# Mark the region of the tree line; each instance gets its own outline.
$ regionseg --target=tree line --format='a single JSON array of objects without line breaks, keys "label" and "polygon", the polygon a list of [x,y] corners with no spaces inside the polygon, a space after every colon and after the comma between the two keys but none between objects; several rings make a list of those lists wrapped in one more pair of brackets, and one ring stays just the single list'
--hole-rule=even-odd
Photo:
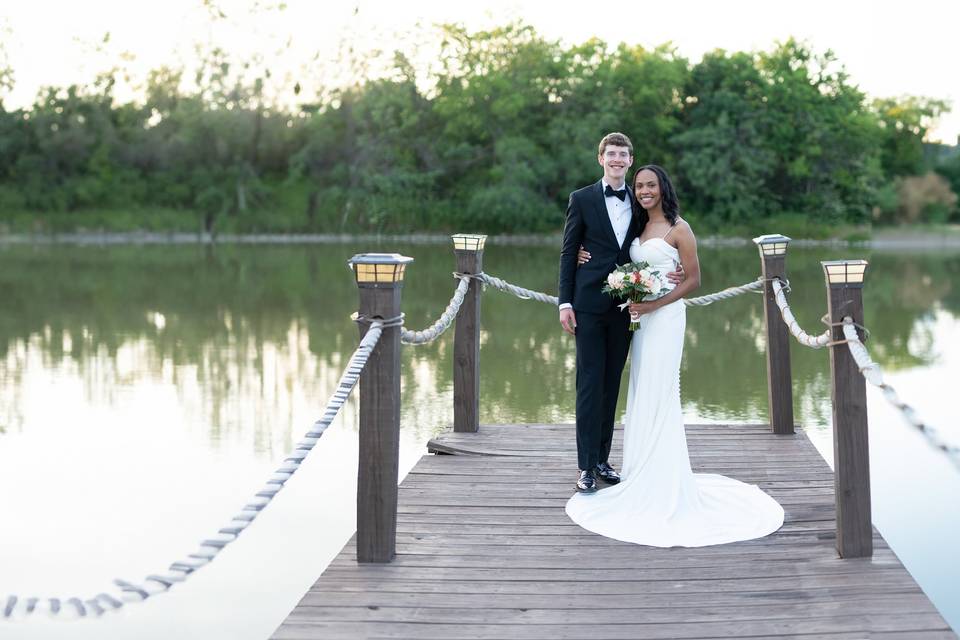
[{"label": "tree line", "polygon": [[568,192],[597,179],[596,144],[606,132],[620,130],[632,137],[637,164],[660,163],[674,175],[687,216],[710,229],[754,228],[772,220],[801,219],[826,225],[960,220],[960,154],[954,146],[925,144],[926,130],[949,105],[923,96],[868,100],[830,52],[819,53],[793,38],[763,52],[710,52],[694,65],[667,45],[651,50],[627,43],[612,47],[596,38],[575,46],[544,38],[528,25],[512,24],[475,33],[456,25],[439,26],[440,54],[429,70],[416,69],[407,52],[395,51],[387,73],[357,75],[354,82],[307,101],[296,82],[279,93],[268,92],[269,72],[256,73],[218,48],[204,52],[193,79],[183,69],[159,68],[148,74],[139,100],[119,101],[115,95],[120,69],[105,70],[92,84],[45,88],[28,108],[6,109],[1,101],[16,75],[0,61],[0,224],[83,226],[93,220],[109,228],[178,228],[214,231],[353,231],[472,230],[503,233],[559,230]]}]

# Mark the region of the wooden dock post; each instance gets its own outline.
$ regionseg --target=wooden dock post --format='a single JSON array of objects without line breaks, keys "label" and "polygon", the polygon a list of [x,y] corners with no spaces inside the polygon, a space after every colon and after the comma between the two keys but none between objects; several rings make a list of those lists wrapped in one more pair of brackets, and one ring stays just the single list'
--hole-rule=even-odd
[{"label": "wooden dock post", "polygon": [[[832,417],[833,423],[835,493],[836,505],[837,551],[842,558],[872,557],[873,548],[866,396],[866,383],[845,342],[830,347]],[[840,324],[846,316],[859,325],[863,326],[863,309],[862,290],[867,261],[861,260],[821,261],[825,274],[828,296],[828,317],[832,327],[831,336],[834,341],[845,340]],[[866,338],[858,328],[860,339]]]},{"label": "wooden dock post", "polygon": [[783,320],[775,299],[772,279],[779,278],[786,280],[785,262],[787,246],[791,238],[778,234],[768,234],[752,239],[757,245],[760,253],[764,286],[764,316],[766,332],[766,352],[769,420],[774,434],[794,434],[794,427],[792,384],[788,329]]},{"label": "wooden dock post", "polygon": [[[359,381],[359,453],[357,499],[357,561],[362,563],[389,562],[395,557],[398,480],[400,393],[400,326],[384,327],[381,337],[367,360]],[[400,317],[401,292],[405,267],[413,259],[397,254],[357,254],[347,262],[354,271],[359,291],[360,338],[369,330],[369,323],[363,319],[391,319]]]},{"label": "wooden dock post", "polygon": [[[467,432],[474,433],[479,430],[479,381],[480,323],[482,283],[475,279],[470,281],[468,291],[456,318],[454,345],[453,371],[454,391],[454,432]],[[457,264],[457,272],[464,274],[482,274],[483,251],[486,235],[456,234],[452,236]]]}]

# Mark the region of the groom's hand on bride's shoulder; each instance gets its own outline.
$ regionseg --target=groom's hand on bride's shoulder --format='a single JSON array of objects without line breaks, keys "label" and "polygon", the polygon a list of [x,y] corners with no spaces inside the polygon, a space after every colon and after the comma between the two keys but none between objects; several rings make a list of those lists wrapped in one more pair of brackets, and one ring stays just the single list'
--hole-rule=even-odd
[{"label": "groom's hand on bride's shoulder", "polygon": [[666,274],[666,277],[669,282],[675,285],[680,284],[685,280],[686,276],[685,272],[681,263],[676,265],[676,270],[670,272]]},{"label": "groom's hand on bride's shoulder", "polygon": [[559,315],[560,322],[564,330],[571,335],[575,335],[576,321],[574,312],[572,308],[568,307],[560,310]]}]

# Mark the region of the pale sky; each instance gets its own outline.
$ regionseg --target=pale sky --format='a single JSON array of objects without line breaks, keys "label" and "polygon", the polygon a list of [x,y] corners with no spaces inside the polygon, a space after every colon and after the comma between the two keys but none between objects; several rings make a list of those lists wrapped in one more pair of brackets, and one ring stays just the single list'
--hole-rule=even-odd
[{"label": "pale sky", "polygon": [[[286,10],[260,12],[254,20],[251,6],[276,6],[281,0],[219,0],[228,21],[220,28],[210,29],[202,0],[89,0],[85,2],[0,0],[0,34],[16,75],[16,88],[5,104],[18,107],[31,102],[39,87],[89,81],[97,71],[119,63],[124,51],[134,56],[124,64],[137,75],[164,63],[189,66],[195,42],[215,42],[234,53],[261,52],[276,78],[310,63],[314,69],[333,73],[338,46],[347,39],[359,49],[394,48],[391,34],[410,30],[418,23],[461,22],[469,28],[491,27],[517,17],[534,26],[540,34],[572,44],[597,36],[611,43],[623,41],[651,48],[669,41],[694,62],[709,49],[769,50],[776,41],[792,36],[808,41],[818,53],[832,48],[856,84],[871,96],[921,95],[949,100],[953,107],[928,137],[956,144],[960,129],[960,39],[956,35],[960,6],[956,0],[873,1],[809,0],[805,2],[676,0],[622,4],[611,12],[601,3],[531,0],[495,0],[479,3],[459,3],[448,0],[323,2],[304,0],[286,0]],[[98,54],[96,46],[108,31],[112,37]]]}]

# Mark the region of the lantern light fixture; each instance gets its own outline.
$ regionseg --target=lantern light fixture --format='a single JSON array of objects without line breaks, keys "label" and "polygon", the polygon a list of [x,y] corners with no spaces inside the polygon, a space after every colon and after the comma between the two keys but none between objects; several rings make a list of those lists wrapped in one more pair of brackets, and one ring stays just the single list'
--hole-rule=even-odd
[{"label": "lantern light fixture", "polygon": [[753,238],[753,242],[758,246],[761,256],[766,257],[775,257],[785,255],[791,238],[780,234],[767,234]]},{"label": "lantern light fixture", "polygon": [[358,286],[364,286],[393,285],[402,283],[406,265],[414,260],[413,258],[394,253],[367,253],[354,255],[348,262],[355,275]]},{"label": "lantern light fixture", "polygon": [[453,241],[455,250],[464,251],[483,251],[487,235],[477,234],[455,234],[451,236]]},{"label": "lantern light fixture", "polygon": [[823,268],[828,287],[857,287],[859,288],[863,286],[868,261],[860,259],[858,260],[844,260],[822,261],[821,264]]}]

